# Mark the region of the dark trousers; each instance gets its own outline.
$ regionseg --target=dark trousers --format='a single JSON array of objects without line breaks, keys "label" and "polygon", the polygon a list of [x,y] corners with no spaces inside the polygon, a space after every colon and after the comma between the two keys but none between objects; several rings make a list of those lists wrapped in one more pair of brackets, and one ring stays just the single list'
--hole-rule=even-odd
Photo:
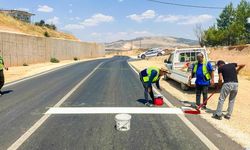
[{"label": "dark trousers", "polygon": [[[206,99],[207,99],[208,95],[208,86],[200,85],[196,85],[196,105],[200,106],[198,105],[200,105],[201,93],[203,94],[203,104]],[[208,105],[207,104],[206,102],[204,106]]]},{"label": "dark trousers", "polygon": [[3,70],[0,70],[0,92],[3,86],[5,81],[4,78]]},{"label": "dark trousers", "polygon": [[[148,87],[149,89],[147,82],[144,82],[143,80],[143,76],[142,78],[141,74],[139,74],[141,82],[142,82],[144,89],[144,96],[146,101],[150,101],[148,99]],[[149,88],[151,88],[151,92],[149,92],[150,98],[151,96],[152,102],[154,99],[154,95],[152,87]]]}]

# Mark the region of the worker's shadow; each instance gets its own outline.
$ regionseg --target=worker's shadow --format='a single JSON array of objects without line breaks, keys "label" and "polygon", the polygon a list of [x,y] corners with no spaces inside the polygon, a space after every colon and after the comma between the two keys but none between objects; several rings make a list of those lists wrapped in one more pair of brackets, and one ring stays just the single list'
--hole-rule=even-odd
[{"label": "worker's shadow", "polygon": [[[208,108],[204,111],[209,114],[214,114],[216,111],[216,109],[211,109],[207,107]],[[223,110],[222,113],[226,113],[228,111]]]},{"label": "worker's shadow", "polygon": [[210,114],[214,114],[216,110],[211,109],[207,107],[207,110],[206,108],[205,112]]},{"label": "worker's shadow", "polygon": [[[136,101],[142,104],[145,105],[148,101],[144,99],[139,99]],[[149,101],[149,103],[152,103],[152,101]]]},{"label": "worker's shadow", "polygon": [[8,94],[13,92],[13,90],[4,90],[6,91],[2,91],[2,95]]},{"label": "worker's shadow", "polygon": [[195,104],[195,102],[185,101],[179,100],[180,103],[185,106],[190,107],[195,107],[196,102]]}]

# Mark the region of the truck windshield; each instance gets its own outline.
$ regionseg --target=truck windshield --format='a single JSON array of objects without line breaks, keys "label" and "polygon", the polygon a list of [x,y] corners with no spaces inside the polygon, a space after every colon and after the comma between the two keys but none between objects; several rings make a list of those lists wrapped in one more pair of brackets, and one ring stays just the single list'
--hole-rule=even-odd
[{"label": "truck windshield", "polygon": [[191,61],[191,57],[190,52],[182,52],[184,53],[180,53],[179,58],[179,62],[190,62]]},{"label": "truck windshield", "polygon": [[179,62],[190,62],[191,61],[192,62],[197,61],[197,54],[201,52],[183,52],[179,54]]}]

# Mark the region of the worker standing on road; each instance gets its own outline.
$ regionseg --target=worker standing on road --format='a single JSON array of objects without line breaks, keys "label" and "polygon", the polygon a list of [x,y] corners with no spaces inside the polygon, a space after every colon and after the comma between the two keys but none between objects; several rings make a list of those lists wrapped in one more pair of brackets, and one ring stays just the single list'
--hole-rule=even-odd
[{"label": "worker standing on road", "polygon": [[1,90],[4,84],[5,80],[4,81],[4,76],[3,69],[9,70],[7,69],[9,68],[5,66],[4,63],[2,56],[0,56],[0,96],[4,94],[3,93]]},{"label": "worker standing on road", "polygon": [[143,85],[144,89],[144,96],[146,101],[145,105],[148,106],[152,106],[152,103],[149,102],[148,97],[148,93],[149,93],[152,100],[153,102],[154,98],[154,95],[152,87],[152,83],[156,83],[156,87],[160,90],[161,90],[159,83],[160,77],[166,74],[167,72],[167,70],[162,68],[160,69],[156,67],[150,67],[148,68],[147,68],[143,70],[139,73],[140,79]]},{"label": "worker standing on road", "polygon": [[[201,93],[203,93],[203,103],[207,98],[208,92],[208,88],[211,83],[212,87],[214,84],[214,73],[213,68],[210,62],[206,62],[204,59],[204,55],[201,53],[200,52],[197,56],[197,62],[193,64],[192,71],[192,73],[189,79],[190,84],[191,83],[191,79],[195,76],[196,76],[196,82],[195,80],[196,88],[196,107],[200,105]],[[202,109],[206,109],[206,103],[202,108]]]},{"label": "worker standing on road", "polygon": [[[237,63],[233,63],[225,64],[225,62],[221,60],[217,62],[219,77],[219,85],[220,87],[222,86],[219,99],[217,109],[214,115],[213,114],[213,118],[221,120],[222,118],[222,111],[224,102],[227,96],[230,94],[229,98],[229,102],[228,106],[227,113],[224,117],[226,119],[230,119],[231,116],[233,111],[233,108],[235,100],[238,90],[238,80],[237,75],[242,68],[246,66],[244,65],[238,65]],[[224,80],[224,82],[223,87],[222,84],[222,80]]]}]

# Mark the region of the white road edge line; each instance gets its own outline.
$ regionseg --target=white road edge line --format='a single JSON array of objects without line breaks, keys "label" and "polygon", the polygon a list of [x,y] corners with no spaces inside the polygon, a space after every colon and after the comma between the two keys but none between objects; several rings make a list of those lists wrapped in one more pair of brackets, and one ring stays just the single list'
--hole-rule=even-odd
[{"label": "white road edge line", "polygon": [[34,78],[41,76],[45,74],[47,74],[63,68],[66,67],[76,64],[79,64],[77,63],[73,63],[75,64],[70,64],[62,66],[49,70],[43,72],[33,75],[29,76],[19,80],[8,83],[2,87],[7,87],[13,85],[14,85],[21,82]]},{"label": "white road edge line", "polygon": [[[7,149],[9,150],[15,150],[19,148],[35,131],[50,117],[50,114],[45,114],[32,126],[20,137]],[[104,61],[97,66],[83,79],[72,89],[57,103],[52,107],[58,107],[70,97],[84,82],[104,63]]]},{"label": "white road edge line", "polygon": [[121,113],[136,114],[183,114],[182,110],[179,108],[159,108],[153,107],[155,108],[141,107],[54,107],[50,108],[45,114],[117,114]]},{"label": "white road edge line", "polygon": [[[214,145],[201,131],[188,120],[185,116],[186,115],[182,115],[178,114],[177,115],[191,130],[209,149],[215,150],[219,150],[219,148]],[[173,108],[175,106],[173,105],[168,101],[166,97],[163,96],[164,102],[169,106]],[[139,74],[135,68],[131,65],[130,65],[128,61],[127,62],[132,69],[135,73]],[[158,94],[160,94],[160,92],[153,87],[153,90]]]},{"label": "white road edge line", "polygon": [[16,81],[11,82],[4,85],[3,88],[9,87],[9,86],[17,84],[27,80],[31,79],[47,74],[61,69],[64,68],[74,65],[84,62],[88,62],[86,61],[79,61],[81,62],[71,63],[73,64],[68,64],[58,67],[42,72],[37,74],[33,75],[20,79]]}]

